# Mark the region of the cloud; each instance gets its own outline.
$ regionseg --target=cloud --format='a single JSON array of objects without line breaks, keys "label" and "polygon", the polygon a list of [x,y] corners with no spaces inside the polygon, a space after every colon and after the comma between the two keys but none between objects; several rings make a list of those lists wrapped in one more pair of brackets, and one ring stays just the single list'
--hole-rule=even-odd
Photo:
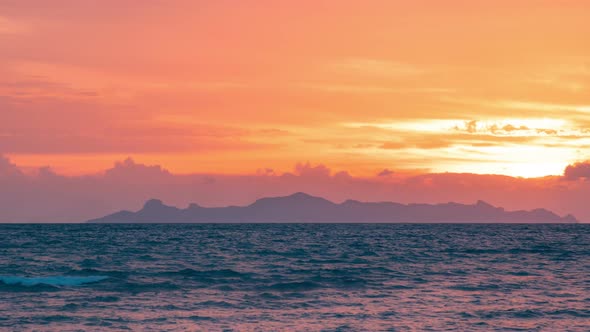
[{"label": "cloud", "polygon": [[424,70],[414,65],[406,63],[396,62],[385,60],[365,58],[351,58],[332,64],[331,67],[339,71],[354,73],[360,75],[383,76],[387,77],[396,76],[411,76],[423,74]]},{"label": "cloud", "polygon": [[378,173],[379,178],[380,177],[384,177],[389,176],[393,174],[394,174],[394,172],[388,169],[385,169]]},{"label": "cloud", "polygon": [[24,175],[18,167],[14,164],[6,157],[1,154],[0,155],[0,179],[7,178],[5,179],[11,178],[13,178],[11,179],[23,177]]},{"label": "cloud", "polygon": [[583,161],[585,162],[580,162],[572,164],[567,166],[564,172],[564,178],[567,180],[590,179],[590,161]]},{"label": "cloud", "polygon": [[256,172],[257,175],[266,176],[271,176],[276,175],[275,171],[271,168],[258,168]]},{"label": "cloud", "polygon": [[30,27],[22,22],[17,21],[6,17],[0,16],[0,35],[4,34],[9,35],[16,35],[26,33],[30,30]]},{"label": "cloud", "polygon": [[149,166],[136,163],[131,157],[123,161],[115,163],[114,167],[105,171],[105,178],[115,180],[122,180],[124,181],[132,179],[136,179],[141,181],[145,181],[145,179],[150,179],[150,181],[158,181],[169,178],[173,175],[167,170],[158,165]]},{"label": "cloud", "polygon": [[[6,153],[35,154],[142,153],[163,153],[209,151],[240,151],[264,149],[278,145],[268,139],[268,135],[279,135],[277,130],[264,131],[263,134],[237,126],[225,126],[200,123],[188,123],[185,118],[168,121],[148,113],[141,114],[134,107],[105,105],[93,102],[87,98],[75,99],[55,95],[47,96],[5,97],[0,92],[0,108],[2,112],[0,119],[0,151]],[[38,84],[41,88],[51,84],[31,82],[24,85],[30,88]]]},{"label": "cloud", "polygon": [[380,147],[382,149],[391,150],[406,149],[410,148],[427,149],[436,149],[445,148],[453,145],[454,144],[459,144],[464,143],[460,140],[452,140],[450,135],[449,137],[434,135],[407,135],[407,136],[398,141],[392,142],[387,142],[383,143]]},{"label": "cloud", "polygon": [[316,166],[313,166],[308,162],[304,164],[302,163],[298,163],[295,168],[295,174],[305,177],[310,177],[314,178],[317,177],[321,178],[330,177],[331,173],[330,169],[324,165],[321,164]]},{"label": "cloud", "polygon": [[504,120],[482,121],[475,120],[465,121],[463,126],[457,125],[453,127],[453,131],[469,133],[475,136],[487,135],[500,138],[505,137],[536,137],[557,136],[576,135],[581,137],[588,136],[583,130],[577,129],[567,125],[564,120],[540,119],[506,119]]},{"label": "cloud", "polygon": [[526,101],[519,101],[509,100],[507,101],[502,101],[497,103],[497,106],[515,109],[520,110],[528,110],[553,111],[557,111],[561,112],[565,111],[572,112],[577,112],[583,114],[587,114],[590,110],[590,106],[588,105],[557,104],[549,103],[530,102]]}]

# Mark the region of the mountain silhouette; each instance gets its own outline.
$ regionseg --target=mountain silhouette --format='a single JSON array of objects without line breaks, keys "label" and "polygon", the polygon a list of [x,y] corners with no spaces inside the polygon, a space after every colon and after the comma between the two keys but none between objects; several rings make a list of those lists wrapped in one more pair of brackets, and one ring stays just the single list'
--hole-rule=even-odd
[{"label": "mountain silhouette", "polygon": [[100,218],[86,221],[90,223],[221,223],[244,222],[282,222],[286,223],[309,222],[382,222],[427,223],[449,222],[466,223],[574,223],[579,222],[571,215],[561,217],[550,211],[544,209],[508,211],[481,201],[471,205],[455,203],[435,204],[403,204],[391,202],[363,202],[350,200],[337,204],[325,199],[299,192],[285,197],[262,198],[247,206],[235,206],[207,208],[192,203],[186,210],[166,205],[160,200],[154,199],[147,201],[142,209],[136,212],[122,211]]}]

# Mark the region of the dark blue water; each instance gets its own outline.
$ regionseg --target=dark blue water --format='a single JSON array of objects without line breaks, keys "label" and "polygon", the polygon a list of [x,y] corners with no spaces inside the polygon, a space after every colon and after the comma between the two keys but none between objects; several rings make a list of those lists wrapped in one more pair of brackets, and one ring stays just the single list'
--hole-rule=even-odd
[{"label": "dark blue water", "polygon": [[586,331],[590,330],[590,225],[399,225],[244,224],[240,225],[0,225],[0,330],[75,331],[79,330],[214,331],[224,330],[247,331],[273,330],[300,331],[428,331],[453,330]]}]

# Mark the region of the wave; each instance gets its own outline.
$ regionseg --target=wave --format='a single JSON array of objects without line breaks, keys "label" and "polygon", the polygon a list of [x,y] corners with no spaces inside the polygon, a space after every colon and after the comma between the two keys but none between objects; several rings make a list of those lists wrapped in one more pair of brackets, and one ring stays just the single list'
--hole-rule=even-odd
[{"label": "wave", "polygon": [[111,302],[116,302],[120,301],[120,298],[116,296],[95,296],[95,297],[88,299],[87,300],[87,301],[92,302],[108,302],[113,303]]},{"label": "wave", "polygon": [[125,271],[115,270],[103,270],[91,268],[86,268],[82,269],[74,269],[68,272],[67,271],[68,276],[77,277],[85,277],[102,276],[120,279],[124,279],[128,278],[130,273]]},{"label": "wave", "polygon": [[310,280],[324,287],[329,288],[362,288],[366,287],[369,282],[365,279],[357,277],[340,277],[318,276],[310,278]]},{"label": "wave", "polygon": [[463,291],[471,291],[475,292],[480,291],[489,291],[498,290],[500,289],[500,285],[494,284],[484,284],[472,285],[466,284],[463,284],[459,285],[455,285],[448,287],[449,289]]},{"label": "wave", "polygon": [[194,316],[185,317],[185,319],[188,319],[194,321],[210,321],[214,320],[213,318],[206,316],[202,316],[192,315]]},{"label": "wave", "polygon": [[173,291],[181,289],[180,285],[167,281],[163,282],[142,283],[132,282],[126,282],[118,285],[114,288],[112,290],[123,292],[127,292],[135,294],[146,292],[154,292],[169,291]]},{"label": "wave", "polygon": [[57,287],[72,286],[79,286],[85,284],[95,283],[107,279],[107,276],[58,276],[36,277],[7,276],[6,276],[0,276],[0,283],[8,285],[15,285],[31,287],[34,286],[45,285]]},{"label": "wave", "polygon": [[172,275],[179,275],[189,277],[208,277],[229,278],[240,278],[249,276],[247,274],[235,271],[230,269],[210,270],[196,270],[189,268],[177,271],[173,271],[163,272],[163,274]]},{"label": "wave", "polygon": [[235,305],[226,301],[217,301],[210,300],[206,301],[197,303],[198,306],[211,307],[230,308],[236,307],[235,306]]},{"label": "wave", "polygon": [[510,318],[536,318],[548,316],[556,318],[560,318],[564,319],[569,318],[590,318],[590,310],[586,309],[562,309],[558,310],[546,311],[535,309],[527,309],[521,310],[511,309],[509,310],[500,311],[480,312],[478,313],[481,318],[486,318],[488,319],[505,317]]},{"label": "wave", "polygon": [[304,291],[316,289],[322,287],[320,284],[312,282],[306,281],[302,281],[304,282],[293,282],[277,283],[269,286],[268,288],[272,290],[279,291]]}]

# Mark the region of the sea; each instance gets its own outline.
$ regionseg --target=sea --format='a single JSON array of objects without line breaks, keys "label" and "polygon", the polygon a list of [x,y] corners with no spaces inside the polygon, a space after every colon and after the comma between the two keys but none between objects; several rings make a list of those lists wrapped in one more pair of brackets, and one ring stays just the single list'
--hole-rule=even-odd
[{"label": "sea", "polygon": [[590,331],[590,225],[578,224],[358,224],[0,224],[0,331]]}]

